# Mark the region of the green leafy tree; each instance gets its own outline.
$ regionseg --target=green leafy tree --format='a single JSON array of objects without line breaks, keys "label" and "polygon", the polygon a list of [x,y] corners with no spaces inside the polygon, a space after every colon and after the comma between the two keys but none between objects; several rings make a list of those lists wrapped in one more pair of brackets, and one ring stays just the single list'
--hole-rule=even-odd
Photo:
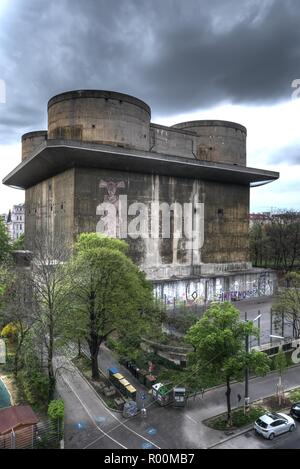
[{"label": "green leafy tree", "polygon": [[4,327],[5,326],[7,322],[4,316],[5,310],[4,308],[5,304],[5,297],[7,289],[9,282],[9,272],[7,268],[8,267],[2,266],[0,264],[0,329]]},{"label": "green leafy tree", "polygon": [[153,302],[152,287],[143,274],[127,255],[128,245],[123,241],[93,234],[81,234],[75,246],[75,253],[68,266],[68,271],[71,278],[70,283],[70,304],[72,304],[72,311],[73,323],[80,323],[80,338],[83,334],[88,344],[92,363],[92,379],[99,379],[98,357],[101,344],[114,332],[122,334],[135,330],[135,334],[141,334],[144,329],[148,316],[153,309]]},{"label": "green leafy tree", "polygon": [[70,308],[67,293],[68,283],[67,272],[65,268],[65,264],[70,254],[70,250],[61,239],[54,239],[49,235],[41,233],[35,240],[33,251],[34,257],[30,281],[32,293],[32,320],[35,325],[33,333],[36,335],[36,343],[41,344],[42,352],[46,352],[46,359],[48,375],[49,388],[48,397],[50,402],[53,398],[56,381],[56,375],[53,361],[56,348],[61,344],[60,340],[63,334],[62,332],[65,316]]},{"label": "green leafy tree", "polygon": [[14,242],[12,246],[12,250],[24,250],[25,246],[25,235],[23,234],[21,234],[18,239]]},{"label": "green leafy tree", "polygon": [[55,435],[58,433],[59,437],[59,439],[63,439],[63,434],[64,418],[65,410],[64,401],[62,400],[54,400],[49,403],[48,410],[48,416],[52,424]]},{"label": "green leafy tree", "polygon": [[7,259],[11,250],[11,245],[9,236],[4,222],[2,218],[0,216],[0,265],[4,263]]},{"label": "green leafy tree", "polygon": [[226,384],[227,420],[228,427],[232,424],[231,409],[231,381],[235,379],[239,380],[243,379],[246,367],[260,375],[266,374],[269,370],[269,359],[264,353],[255,351],[247,353],[245,349],[246,336],[254,336],[259,332],[252,322],[242,322],[240,319],[240,313],[231,303],[225,302],[218,304],[212,304],[201,319],[194,325],[189,330],[186,337],[187,341],[194,347],[194,351],[189,355],[188,362],[188,374],[194,379],[199,374],[207,378],[213,377],[217,377]]},{"label": "green leafy tree", "polygon": [[299,339],[300,337],[300,274],[295,272],[289,272],[285,277],[285,281],[286,285],[279,289],[277,299],[274,305],[273,310],[275,314],[275,322],[278,326],[282,321],[293,329],[293,334],[294,338]]},{"label": "green leafy tree", "polygon": [[48,403],[48,395],[50,386],[49,379],[44,369],[43,364],[40,359],[36,345],[36,337],[32,330],[26,337],[23,350],[24,366],[22,370],[18,374],[18,380],[19,386],[28,403],[39,408],[45,409]]},{"label": "green leafy tree", "polygon": [[34,308],[32,295],[31,278],[27,270],[19,269],[10,269],[5,291],[3,295],[3,305],[2,316],[3,320],[7,324],[6,329],[12,324],[14,326],[15,332],[14,337],[15,337],[14,366],[14,373],[17,376],[21,364],[22,350],[23,344],[27,335],[34,323],[34,320],[32,312]]},{"label": "green leafy tree", "polygon": [[300,245],[300,212],[291,210],[281,210],[277,209],[269,214],[264,216],[262,220],[257,221],[253,223],[250,229],[250,247],[251,259],[254,265],[259,266],[271,267],[288,272],[292,271],[299,267]]}]

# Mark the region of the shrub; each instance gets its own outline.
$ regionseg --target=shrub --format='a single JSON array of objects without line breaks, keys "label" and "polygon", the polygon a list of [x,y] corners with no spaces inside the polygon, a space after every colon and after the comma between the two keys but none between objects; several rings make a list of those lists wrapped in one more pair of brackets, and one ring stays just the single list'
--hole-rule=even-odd
[{"label": "shrub", "polygon": [[299,402],[300,400],[300,389],[296,389],[296,390],[290,392],[289,397],[292,402]]},{"label": "shrub", "polygon": [[[251,424],[267,411],[262,407],[256,406],[250,408],[249,412],[245,416],[243,408],[233,411],[232,416],[232,428],[240,428]],[[228,429],[227,422],[227,418],[225,414],[219,417],[209,420],[207,423],[208,426],[217,430],[224,430]]]},{"label": "shrub", "polygon": [[64,417],[64,409],[65,409],[64,405],[64,401],[60,400],[54,400],[52,401],[51,401],[48,407],[48,415],[51,420],[56,420],[65,418]]},{"label": "shrub", "polygon": [[32,406],[39,407],[43,407],[47,404],[49,387],[49,381],[47,376],[43,373],[38,370],[34,369],[30,370],[25,369],[18,373],[18,382],[23,392],[26,399]]},{"label": "shrub", "polygon": [[18,328],[14,323],[10,323],[3,327],[3,328],[1,332],[1,336],[5,338],[9,338],[15,340],[17,339],[18,333]]},{"label": "shrub", "polygon": [[58,432],[60,441],[63,437],[63,430],[64,416],[65,410],[64,401],[62,400],[54,400],[49,403],[48,410],[48,416],[52,422],[53,423],[54,431]]}]

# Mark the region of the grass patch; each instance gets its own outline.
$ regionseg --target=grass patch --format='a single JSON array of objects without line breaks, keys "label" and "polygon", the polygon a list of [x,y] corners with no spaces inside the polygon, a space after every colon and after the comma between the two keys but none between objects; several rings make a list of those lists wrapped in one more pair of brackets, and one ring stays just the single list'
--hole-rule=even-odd
[{"label": "grass patch", "polygon": [[286,394],[288,394],[288,398],[289,398],[291,402],[295,403],[296,402],[300,402],[300,388],[298,389],[296,389]]},{"label": "grass patch", "polygon": [[244,416],[244,409],[242,408],[232,411],[232,426],[229,427],[227,424],[227,414],[223,414],[220,416],[210,419],[204,423],[208,426],[216,430],[224,431],[231,429],[237,429],[249,425],[253,423],[262,415],[266,412],[266,408],[259,406],[252,406],[249,412]]}]

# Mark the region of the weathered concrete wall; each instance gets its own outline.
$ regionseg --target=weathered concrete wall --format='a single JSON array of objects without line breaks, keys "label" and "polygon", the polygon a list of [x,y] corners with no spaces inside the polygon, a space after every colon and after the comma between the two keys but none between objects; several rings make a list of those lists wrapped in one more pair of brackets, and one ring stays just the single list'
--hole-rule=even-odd
[{"label": "weathered concrete wall", "polygon": [[[95,231],[100,218],[97,214],[97,207],[105,201],[110,201],[107,184],[112,183],[116,185],[115,196],[111,201],[118,203],[119,195],[127,195],[128,206],[134,203],[145,203],[150,210],[151,202],[169,203],[178,202],[182,204],[191,200],[196,196],[201,200],[201,182],[185,179],[178,181],[170,177],[145,175],[120,171],[77,169],[76,174],[75,207],[75,216],[76,232]],[[133,239],[129,236],[126,240],[129,244],[131,249],[131,254],[135,261],[140,264],[143,268],[158,267],[162,265],[184,265],[188,266],[192,264],[192,253],[186,250],[184,240],[180,241],[173,239],[172,233],[170,239],[160,239],[149,237],[149,239]],[[128,225],[135,216],[128,216]],[[200,259],[200,251],[197,255]],[[150,222],[150,211],[149,213],[149,224]]]},{"label": "weathered concrete wall", "polygon": [[185,122],[168,127],[150,123],[151,109],[146,103],[132,96],[114,92],[98,90],[80,90],[63,93],[53,97],[48,104],[48,139],[76,140],[90,142],[95,142],[124,147],[174,155],[208,161],[241,165],[246,166],[246,129],[238,124],[225,121],[208,120]]},{"label": "weathered concrete wall", "polygon": [[184,301],[187,305],[200,304],[205,304],[205,302],[215,301],[238,300],[263,296],[269,296],[275,293],[277,286],[277,276],[275,272],[258,269],[251,271],[221,276],[181,280],[176,281],[154,282],[154,293],[156,298],[163,301],[169,307],[173,307],[175,298],[177,304]]},{"label": "weathered concrete wall", "polygon": [[[148,274],[150,278],[169,278],[173,275],[188,276],[192,273],[191,266],[198,266],[204,263],[229,263],[234,262],[237,269],[239,263],[249,262],[248,241],[248,187],[201,181],[188,179],[146,175],[116,171],[92,169],[76,169],[75,196],[75,233],[94,232],[101,217],[97,215],[97,207],[104,202],[110,200],[108,192],[108,185],[112,183],[115,187],[112,201],[118,205],[120,195],[127,195],[128,206],[134,203],[145,203],[151,210],[151,202],[184,204],[195,201],[204,203],[204,245],[202,249],[193,249],[187,248],[187,239],[183,236],[181,240],[175,239],[172,233],[170,239],[154,238],[149,235],[149,239],[126,239],[131,248],[131,254],[134,259]],[[128,224],[135,217],[128,216]],[[149,217],[149,234],[151,221]]]},{"label": "weathered concrete wall", "polygon": [[149,150],[150,130],[150,123],[151,111],[148,105],[136,98],[119,93],[100,91],[75,91],[61,94],[51,99],[48,105],[48,138],[53,139],[76,140],[94,142],[100,142],[106,144],[143,150]]},{"label": "weathered concrete wall", "polygon": [[202,255],[202,262],[209,263],[246,262],[250,260],[249,251],[249,188],[245,186],[231,185],[214,182],[206,182],[204,187],[205,201],[205,243]]},{"label": "weathered concrete wall", "polygon": [[35,150],[47,140],[47,131],[38,131],[34,132],[31,132],[23,135],[22,138],[22,160],[24,160],[30,156]]},{"label": "weathered concrete wall", "polygon": [[75,170],[71,169],[42,182],[32,187],[26,191],[26,199],[25,203],[26,211],[26,224],[25,228],[26,248],[29,249],[33,248],[36,237],[48,235],[58,242],[72,243],[74,238],[74,178]]},{"label": "weathered concrete wall", "polygon": [[182,157],[195,159],[195,153],[197,146],[198,138],[196,134],[188,131],[186,132],[169,127],[162,126],[155,124],[151,124],[150,129],[150,151],[157,153],[167,154],[180,156]]},{"label": "weathered concrete wall", "polygon": [[198,121],[184,122],[173,126],[172,128],[179,129],[183,131],[194,131],[198,136],[198,138],[194,152],[197,159],[202,160],[211,161],[234,164],[245,166],[246,164],[246,137],[247,135],[246,128],[238,124],[225,121],[219,121],[204,120]]}]

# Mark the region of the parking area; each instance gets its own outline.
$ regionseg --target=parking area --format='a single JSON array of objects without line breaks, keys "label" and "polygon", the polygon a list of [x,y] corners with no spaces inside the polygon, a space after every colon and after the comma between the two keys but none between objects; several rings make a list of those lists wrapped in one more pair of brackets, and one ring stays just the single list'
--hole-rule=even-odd
[{"label": "parking area", "polygon": [[271,441],[267,440],[262,437],[255,434],[254,430],[250,430],[243,434],[235,437],[216,446],[214,449],[300,449],[300,423],[297,423],[296,429],[294,433],[288,433],[278,436]]}]

